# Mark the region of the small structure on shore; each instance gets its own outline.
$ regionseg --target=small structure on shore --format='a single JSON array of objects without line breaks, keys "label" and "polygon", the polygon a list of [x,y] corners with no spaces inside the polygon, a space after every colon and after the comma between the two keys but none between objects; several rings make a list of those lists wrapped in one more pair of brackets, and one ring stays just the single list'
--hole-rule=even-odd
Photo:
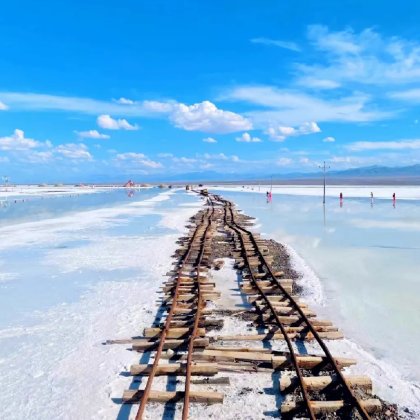
[{"label": "small structure on shore", "polygon": [[141,184],[141,187],[145,188],[149,188],[152,187],[151,184],[146,184],[148,183],[144,184]]},{"label": "small structure on shore", "polygon": [[165,189],[169,187],[165,184],[161,184],[157,187],[163,189]]},{"label": "small structure on shore", "polygon": [[46,187],[49,185],[45,183],[41,183],[43,184],[39,184],[38,187]]},{"label": "small structure on shore", "polygon": [[57,183],[59,184],[55,184],[55,187],[63,187],[63,184],[61,183]]}]

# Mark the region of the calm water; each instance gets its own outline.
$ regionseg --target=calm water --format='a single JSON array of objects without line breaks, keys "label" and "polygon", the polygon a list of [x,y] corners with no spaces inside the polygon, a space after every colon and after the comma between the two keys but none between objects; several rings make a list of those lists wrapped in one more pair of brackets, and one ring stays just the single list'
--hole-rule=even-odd
[{"label": "calm water", "polygon": [[[104,191],[88,194],[67,193],[62,196],[58,195],[54,196],[23,196],[9,197],[2,207],[0,205],[0,227],[23,222],[41,220],[59,216],[79,211],[83,211],[106,207],[115,206],[129,202],[138,201],[142,201],[156,196],[162,191],[154,187],[153,189],[131,190],[118,190]],[[22,201],[28,199],[30,201]]]},{"label": "calm water", "polygon": [[377,356],[400,368],[403,361],[403,374],[410,379],[420,382],[420,363],[416,355],[420,347],[420,247],[420,201],[398,200],[394,208],[391,200],[376,200],[372,207],[370,199],[345,199],[341,208],[339,199],[327,198],[325,210],[320,197],[281,195],[274,195],[272,203],[267,203],[265,194],[222,191],[221,195],[232,200],[249,215],[256,217],[261,225],[259,230],[267,236],[292,246],[315,272],[322,282],[325,297],[323,306],[316,309],[320,317],[333,320],[345,333],[348,338],[352,339]]},{"label": "calm water", "polygon": [[[129,244],[124,251],[125,255],[115,255],[115,261],[122,260],[122,264],[115,263],[115,267],[109,268],[109,262],[101,260],[95,251],[106,241],[111,246],[119,241],[127,241],[127,245],[136,239],[167,234],[171,230],[159,224],[163,212],[175,210],[181,205],[198,201],[197,197],[180,191],[170,195],[168,200],[155,202],[151,207],[139,207],[139,213],[123,213],[127,205],[156,197],[163,190],[151,189],[127,195],[124,190],[115,190],[111,192],[41,200],[34,197],[28,202],[11,203],[9,207],[0,209],[0,229],[3,228],[2,249],[0,261],[0,328],[30,325],[33,319],[33,315],[40,311],[45,311],[59,304],[68,304],[77,300],[91,286],[99,282],[125,280],[132,277],[137,278],[142,269],[136,268],[126,268],[124,262],[134,258],[138,249],[131,249]],[[85,212],[97,209],[109,212],[102,220],[100,215],[81,229],[79,225],[87,217]],[[63,265],[74,264],[70,269],[51,263],[53,259],[72,251],[75,258],[71,261],[63,261]],[[12,242],[14,237],[23,238],[21,246]],[[2,279],[2,273],[12,274],[11,278]],[[92,267],[88,269],[77,268],[79,265]],[[71,216],[61,222],[60,216]],[[30,235],[29,241],[25,242],[26,235]],[[29,228],[27,222],[35,222]],[[7,235],[12,235],[11,239],[7,240]],[[44,224],[36,223],[43,220]]]}]

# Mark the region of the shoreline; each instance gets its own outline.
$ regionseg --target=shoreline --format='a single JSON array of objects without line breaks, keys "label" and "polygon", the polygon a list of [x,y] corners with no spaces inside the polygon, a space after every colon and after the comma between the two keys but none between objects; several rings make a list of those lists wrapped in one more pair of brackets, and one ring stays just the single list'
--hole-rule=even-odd
[{"label": "shoreline", "polygon": [[[420,387],[416,383],[403,378],[402,374],[398,368],[379,358],[379,356],[372,353],[373,349],[365,349],[353,338],[345,338],[341,341],[329,341],[327,346],[339,356],[353,357],[357,359],[359,363],[352,367],[348,368],[348,372],[352,374],[367,374],[373,379],[374,393],[378,393],[381,399],[392,403],[397,404],[400,418],[406,420],[415,420],[420,418]],[[325,295],[322,282],[313,270],[299,254],[289,245],[271,239],[271,242],[275,243],[283,249],[288,258],[290,268],[296,272],[299,278],[296,281],[300,288],[298,294],[302,301],[316,308],[318,314],[322,316],[322,307],[326,305],[328,297]],[[396,399],[395,391],[399,386],[400,389]],[[399,400],[404,396],[405,402]],[[407,398],[412,393],[412,399]]]},{"label": "shoreline", "polygon": [[[381,399],[396,404],[401,418],[405,420],[418,420],[420,416],[420,383],[405,378],[399,366],[381,358],[380,354],[375,354],[375,348],[366,348],[354,337],[347,337],[345,327],[340,324],[340,318],[335,318],[325,310],[330,304],[330,297],[326,294],[323,282],[302,256],[290,245],[274,239],[268,233],[261,233],[261,237],[274,243],[286,253],[290,268],[296,272],[299,277],[296,281],[300,289],[298,294],[303,302],[308,303],[315,309],[318,315],[332,320],[345,334],[345,339],[338,341],[329,341],[327,345],[337,356],[348,357],[353,357],[358,360],[358,364],[348,369],[348,373],[359,375],[366,374],[372,378],[374,393],[378,393]],[[253,218],[252,231],[255,232],[261,228],[258,218]],[[249,217],[245,210],[235,203],[236,208],[242,215]]]}]

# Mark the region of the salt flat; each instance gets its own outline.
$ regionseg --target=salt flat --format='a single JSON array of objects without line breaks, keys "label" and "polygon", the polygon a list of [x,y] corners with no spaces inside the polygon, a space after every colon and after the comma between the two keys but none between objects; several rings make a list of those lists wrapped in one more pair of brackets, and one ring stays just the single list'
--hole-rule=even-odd
[{"label": "salt flat", "polygon": [[2,255],[0,285],[1,292],[0,339],[0,383],[4,391],[0,396],[1,417],[9,419],[116,419],[122,416],[119,410],[128,410],[113,400],[121,398],[122,392],[131,384],[131,379],[120,375],[136,360],[125,346],[103,346],[105,339],[123,338],[141,334],[144,328],[152,323],[157,309],[157,292],[166,272],[171,268],[171,256],[177,246],[175,242],[185,229],[184,225],[202,204],[194,194],[168,192],[139,196],[134,202],[129,199],[122,205],[116,197],[117,205],[85,211],[74,211],[61,217],[55,209],[53,217],[36,221],[17,223],[0,229]]},{"label": "salt flat", "polygon": [[[420,337],[416,332],[420,327],[420,282],[418,278],[420,255],[418,232],[420,220],[420,202],[414,200],[415,194],[410,194],[408,199],[397,199],[395,208],[391,200],[375,199],[373,204],[369,198],[348,198],[344,188],[338,188],[334,191],[342,191],[345,197],[341,206],[338,194],[333,198],[329,195],[324,209],[319,188],[316,194],[312,195],[275,193],[271,202],[267,202],[266,197],[251,190],[233,192],[224,190],[211,190],[236,203],[247,215],[257,217],[256,224],[264,237],[274,239],[287,245],[296,269],[302,274],[301,283],[305,297],[320,318],[332,320],[346,334],[347,340],[328,344],[334,353],[356,358],[360,362],[351,371],[370,375],[374,381],[374,391],[387,400],[401,404],[416,412],[420,417],[420,366],[417,355],[420,344]],[[394,187],[397,197],[403,196],[405,188]]]}]

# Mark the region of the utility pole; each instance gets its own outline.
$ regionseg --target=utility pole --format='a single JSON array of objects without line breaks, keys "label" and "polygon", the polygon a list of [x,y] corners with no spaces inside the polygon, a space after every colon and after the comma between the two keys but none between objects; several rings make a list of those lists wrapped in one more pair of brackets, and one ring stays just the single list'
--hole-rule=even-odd
[{"label": "utility pole", "polygon": [[271,175],[271,182],[270,193],[272,193],[272,189],[273,179],[273,175]]},{"label": "utility pole", "polygon": [[325,160],[323,166],[320,166],[321,169],[323,169],[324,177],[323,194],[323,203],[325,206],[326,198],[326,170],[330,168],[330,166],[327,167],[326,164]]}]

